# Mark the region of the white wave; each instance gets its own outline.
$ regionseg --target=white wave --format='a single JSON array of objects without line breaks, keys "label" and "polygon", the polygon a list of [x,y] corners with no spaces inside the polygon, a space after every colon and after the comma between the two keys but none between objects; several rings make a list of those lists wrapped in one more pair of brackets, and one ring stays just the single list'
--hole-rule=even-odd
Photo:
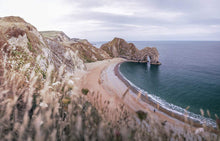
[{"label": "white wave", "polygon": [[171,103],[168,103],[168,102],[153,94],[150,94],[146,91],[140,88],[127,79],[121,72],[119,68],[120,68],[120,66],[119,64],[118,71],[123,78],[124,79],[133,87],[138,91],[142,93],[142,95],[146,95],[146,93],[148,97],[150,97],[153,102],[157,103],[162,107],[174,113],[184,116],[185,114],[189,115],[187,117],[202,124],[207,124],[205,125],[211,126],[215,128],[217,127],[215,121],[213,119],[209,118],[207,118],[198,114],[192,113],[194,112],[186,111],[185,109]]}]

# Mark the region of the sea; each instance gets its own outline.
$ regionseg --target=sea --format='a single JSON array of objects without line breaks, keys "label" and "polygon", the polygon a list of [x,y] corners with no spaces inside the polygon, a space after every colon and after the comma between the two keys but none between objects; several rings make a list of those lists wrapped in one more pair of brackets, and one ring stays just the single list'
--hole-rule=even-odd
[{"label": "sea", "polygon": [[[156,47],[158,50],[160,55],[158,60],[163,64],[158,66],[154,65],[150,65],[150,63],[142,63],[126,62],[121,64],[119,69],[122,75],[136,88],[149,96],[163,107],[180,114],[185,114],[186,110],[189,116],[193,119],[199,120],[201,122],[216,127],[215,121],[216,117],[220,117],[220,41],[131,41],[138,49],[142,49],[145,47]],[[104,42],[98,42],[96,44],[98,48]]]}]

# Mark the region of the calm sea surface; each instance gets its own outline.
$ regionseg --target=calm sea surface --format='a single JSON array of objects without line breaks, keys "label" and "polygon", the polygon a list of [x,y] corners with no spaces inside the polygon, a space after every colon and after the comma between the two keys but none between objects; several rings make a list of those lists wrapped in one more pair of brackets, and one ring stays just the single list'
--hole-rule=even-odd
[{"label": "calm sea surface", "polygon": [[[142,90],[146,92],[168,109],[183,113],[185,108],[189,105],[190,116],[201,119],[202,121],[203,117],[198,115],[200,115],[200,109],[204,109],[205,117],[209,117],[206,110],[209,110],[211,114],[211,118],[215,119],[214,113],[220,117],[220,42],[214,41],[151,41],[147,42],[143,41],[133,41],[137,48],[141,49],[148,46],[151,47],[157,47],[160,54],[160,58],[159,59],[162,64],[163,65],[157,66],[141,63],[123,63],[120,67],[120,71],[129,81]],[[214,120],[210,120],[209,122],[214,122]]]},{"label": "calm sea surface", "polygon": [[[137,48],[141,49],[145,47],[157,47],[160,54],[160,58],[159,59],[162,65],[156,66],[148,64],[138,63],[123,63],[120,67],[120,71],[125,78],[131,83],[139,89],[151,96],[154,100],[160,103],[163,107],[181,114],[187,106],[190,106],[189,111],[189,115],[193,118],[201,120],[199,121],[204,121],[204,119],[211,124],[215,126],[215,113],[220,117],[220,41],[129,41],[135,44]],[[99,47],[105,42],[97,42],[93,44]],[[205,117],[201,116],[201,112],[200,109],[204,109]],[[211,115],[210,119],[206,111],[209,110]]]}]

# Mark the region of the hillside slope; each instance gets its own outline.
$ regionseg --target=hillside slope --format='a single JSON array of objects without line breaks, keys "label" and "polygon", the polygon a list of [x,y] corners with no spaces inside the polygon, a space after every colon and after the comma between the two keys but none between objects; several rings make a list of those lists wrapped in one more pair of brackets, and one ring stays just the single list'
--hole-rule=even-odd
[{"label": "hillside slope", "polygon": [[[62,32],[53,31],[43,36],[39,33],[35,27],[18,17],[6,17],[0,19],[0,140],[19,140],[17,141],[30,140],[42,141],[51,140],[113,140],[176,140],[218,140],[219,136],[212,134],[208,128],[198,128],[199,132],[194,134],[194,128],[189,125],[180,129],[178,124],[171,126],[168,121],[159,120],[147,111],[145,106],[137,111],[133,111],[124,101],[128,96],[129,89],[125,90],[116,88],[116,92],[122,96],[116,96],[110,87],[105,87],[103,82],[116,85],[119,84],[115,80],[116,76],[113,70],[115,63],[114,59],[85,64],[89,71],[76,71],[85,69],[83,61],[93,61],[110,57],[106,52],[101,49],[94,48],[87,40],[75,39],[71,39]],[[112,57],[121,56],[136,60],[139,56],[145,58],[152,51],[153,55],[159,53],[151,48],[146,48],[142,51],[142,55],[132,44],[128,44],[121,39],[114,44],[116,51]],[[134,104],[132,100],[138,103],[140,99],[130,95],[132,104],[128,103],[130,106]],[[151,54],[151,59],[156,61],[159,58],[152,58]],[[109,53],[113,53],[110,45]],[[129,48],[128,53],[125,47]],[[106,89],[109,93],[105,93]],[[113,83],[108,82],[113,81]]]},{"label": "hillside slope", "polygon": [[84,67],[83,62],[79,59],[74,51],[52,40],[53,46],[50,46],[46,39],[38,32],[36,28],[19,17],[15,17],[11,16],[12,17],[8,17],[0,18],[0,34],[1,38],[0,43],[0,49],[2,50],[2,54],[1,63],[5,58],[5,64],[7,64],[7,67],[18,71],[26,64],[30,63],[31,67],[35,68],[36,72],[41,72],[42,74],[46,73],[46,69],[49,64],[53,64],[57,70],[61,65],[66,65],[66,70],[72,73],[74,69],[78,68],[82,69]]},{"label": "hillside slope", "polygon": [[53,41],[53,43],[57,42],[57,43],[77,52],[80,58],[81,59],[85,62],[91,62],[98,61],[106,59],[109,59],[110,57],[106,52],[102,50],[95,47],[85,39],[81,39],[73,38],[74,39],[69,38],[66,34],[60,31],[44,31],[40,32],[44,37],[47,41],[50,47],[55,45],[50,45],[51,41]]}]

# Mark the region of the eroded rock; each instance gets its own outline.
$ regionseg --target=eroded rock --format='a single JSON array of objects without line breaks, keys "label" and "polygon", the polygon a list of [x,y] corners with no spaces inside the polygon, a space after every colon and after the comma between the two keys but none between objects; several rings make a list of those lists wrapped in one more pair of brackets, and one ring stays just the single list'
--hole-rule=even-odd
[{"label": "eroded rock", "polygon": [[162,64],[159,61],[159,53],[157,49],[158,48],[152,47],[153,48],[147,47],[141,50],[138,50],[133,43],[128,43],[123,39],[118,38],[114,38],[113,40],[107,43],[102,45],[101,48],[102,49],[108,53],[111,57],[121,57],[130,60],[140,62],[148,62],[148,56],[150,60],[151,65],[152,64],[158,65]]},{"label": "eroded rock", "polygon": [[30,63],[32,68],[34,68],[36,72],[46,73],[46,70],[49,65],[50,64],[54,65],[56,70],[57,70],[63,65],[67,66],[65,70],[69,72],[69,73],[73,73],[76,68],[82,69],[84,66],[83,61],[80,59],[75,51],[64,45],[60,42],[65,42],[71,39],[62,32],[57,33],[53,38],[47,38],[42,36],[36,28],[19,17],[9,16],[11,17],[6,17],[0,18],[0,47],[1,51],[0,56],[0,72],[2,69],[2,63],[5,58],[8,65],[9,64],[10,68],[15,70],[20,71],[22,67],[26,64]]},{"label": "eroded rock", "polygon": [[54,52],[55,54],[60,52],[63,50],[58,46],[63,46],[66,48],[68,48],[73,51],[78,53],[79,58],[83,60],[84,63],[98,61],[106,59],[109,59],[110,57],[106,52],[93,46],[88,40],[84,39],[72,38],[72,39],[68,37],[65,33],[58,31],[43,31],[41,33],[47,41],[48,44],[50,48],[53,48],[53,50],[58,50]]}]

